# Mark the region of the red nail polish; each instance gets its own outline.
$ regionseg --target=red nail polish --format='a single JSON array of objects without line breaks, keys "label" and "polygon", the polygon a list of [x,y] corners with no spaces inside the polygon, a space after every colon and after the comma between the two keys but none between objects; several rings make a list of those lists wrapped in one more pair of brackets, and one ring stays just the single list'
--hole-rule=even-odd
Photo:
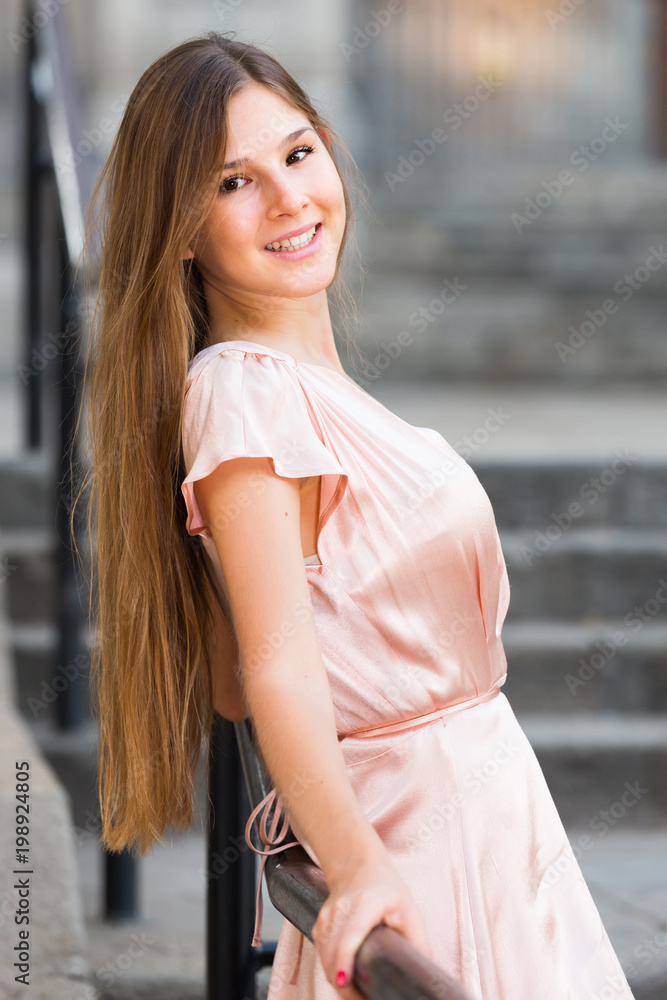
[{"label": "red nail polish", "polygon": [[347,973],[343,970],[339,970],[337,974],[336,980],[336,984],[338,987],[346,985],[347,980]]}]

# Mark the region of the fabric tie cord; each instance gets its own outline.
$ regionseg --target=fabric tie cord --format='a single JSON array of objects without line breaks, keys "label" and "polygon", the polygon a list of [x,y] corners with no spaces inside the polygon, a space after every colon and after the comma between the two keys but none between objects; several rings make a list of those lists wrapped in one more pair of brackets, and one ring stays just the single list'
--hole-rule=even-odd
[{"label": "fabric tie cord", "polygon": [[[289,827],[289,818],[284,808],[283,800],[274,787],[261,801],[251,813],[246,825],[245,838],[247,843],[254,852],[262,856],[257,884],[256,903],[256,917],[252,947],[258,947],[262,945],[261,930],[263,913],[262,880],[267,857],[293,846],[301,846],[299,841],[294,841],[284,844],[280,842],[285,836]],[[263,850],[256,848],[252,843],[250,837],[250,831],[255,818],[264,810],[260,820],[259,827],[260,838],[267,849]],[[267,833],[267,817],[270,811],[271,805],[275,800],[275,809],[270,828]],[[283,819],[281,830],[276,837],[276,831],[282,813]]]}]

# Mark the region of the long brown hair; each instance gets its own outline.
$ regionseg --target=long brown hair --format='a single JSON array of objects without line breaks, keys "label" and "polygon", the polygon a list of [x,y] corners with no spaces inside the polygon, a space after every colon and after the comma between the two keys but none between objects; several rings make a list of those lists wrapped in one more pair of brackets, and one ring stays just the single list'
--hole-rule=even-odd
[{"label": "long brown hair", "polygon": [[[109,850],[129,849],[143,855],[170,825],[188,827],[193,821],[193,779],[213,721],[210,639],[217,594],[203,548],[185,531],[186,511],[180,487],[185,472],[181,447],[181,426],[188,362],[206,343],[208,324],[201,274],[195,260],[181,260],[181,254],[204,221],[217,191],[218,164],[226,146],[228,105],[233,94],[252,81],[262,84],[302,112],[314,129],[331,137],[329,150],[343,185],[347,219],[331,292],[345,323],[355,320],[354,300],[340,267],[354,212],[351,189],[367,209],[366,191],[353,160],[329,122],[319,114],[299,85],[271,55],[226,33],[210,32],[167,51],[145,70],[131,94],[108,156],[95,185],[86,217],[86,246],[100,225],[102,250],[80,413],[87,430],[88,524],[93,560],[90,610],[98,633],[91,660],[91,688],[100,726],[98,773],[102,844]],[[351,175],[345,180],[335,151],[341,150]],[[102,208],[93,222],[93,208],[103,189]]]}]

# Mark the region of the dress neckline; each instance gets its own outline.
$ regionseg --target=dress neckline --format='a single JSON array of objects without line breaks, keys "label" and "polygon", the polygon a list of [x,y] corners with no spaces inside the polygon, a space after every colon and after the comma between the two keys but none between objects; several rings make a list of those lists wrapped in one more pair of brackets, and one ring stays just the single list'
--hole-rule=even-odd
[{"label": "dress neckline", "polygon": [[232,348],[236,345],[246,345],[256,348],[270,356],[274,355],[287,361],[295,367],[305,366],[331,372],[338,377],[359,388],[358,384],[346,374],[329,367],[312,362],[301,361],[293,356],[276,348],[243,339],[218,342],[212,344],[198,352],[191,361],[190,365],[209,352],[221,351]]}]

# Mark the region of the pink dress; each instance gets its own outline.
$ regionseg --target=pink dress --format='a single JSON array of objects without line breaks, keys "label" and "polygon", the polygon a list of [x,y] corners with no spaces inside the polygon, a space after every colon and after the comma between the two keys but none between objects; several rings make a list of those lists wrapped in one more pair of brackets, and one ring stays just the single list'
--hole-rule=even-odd
[{"label": "pink dress", "polygon": [[[533,750],[502,690],[508,668],[500,635],[511,591],[491,503],[473,470],[436,430],[410,425],[340,373],[246,340],[212,345],[191,360],[184,412],[183,449],[187,474],[181,486],[188,510],[187,531],[202,535],[225,601],[227,591],[215,547],[198,509],[192,485],[226,460],[243,456],[269,456],[277,475],[288,477],[322,476],[318,556],[304,560],[320,646],[331,688],[340,745],[353,789],[424,915],[436,962],[464,985],[472,1000],[634,1000],[580,869]],[[335,1000],[340,994],[326,979],[314,945],[285,920],[280,934],[269,989],[269,1000]],[[292,822],[293,832],[316,863],[318,858]],[[261,805],[270,807],[275,791]]]}]

